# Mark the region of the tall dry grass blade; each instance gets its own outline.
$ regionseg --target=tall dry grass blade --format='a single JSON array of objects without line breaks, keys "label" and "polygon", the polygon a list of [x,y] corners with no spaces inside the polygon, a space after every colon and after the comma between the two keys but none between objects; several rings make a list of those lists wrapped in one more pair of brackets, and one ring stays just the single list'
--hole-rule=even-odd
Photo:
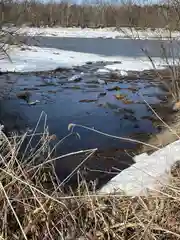
[{"label": "tall dry grass blade", "polygon": [[68,129],[71,130],[71,128],[79,127],[84,129],[89,130],[93,132],[95,132],[101,135],[116,139],[117,139],[129,142],[141,144],[152,148],[157,150],[161,149],[156,146],[149,144],[148,143],[133,139],[130,138],[120,137],[106,133],[100,131],[93,128],[88,127],[84,126],[85,125],[71,123],[70,125],[69,123]]},{"label": "tall dry grass blade", "polygon": [[97,148],[94,149],[82,150],[75,152],[70,153],[62,155],[58,157],[54,158],[42,163],[32,167],[28,172],[32,171],[33,170],[38,168],[38,169],[46,164],[51,163],[58,160],[66,157],[75,155],[84,153],[93,152],[97,151]]},{"label": "tall dry grass blade", "polygon": [[97,150],[98,149],[93,149],[95,150],[90,151],[90,153],[81,163],[77,165],[69,175],[60,183],[59,187],[61,187],[68,179],[72,177],[75,172],[88,160]]},{"label": "tall dry grass blade", "polygon": [[0,187],[4,194],[7,202],[8,202],[8,204],[11,209],[18,224],[20,228],[22,233],[25,240],[29,240],[28,239],[25,233],[18,217],[13,207],[7,194],[1,182],[0,183]]},{"label": "tall dry grass blade", "polygon": [[27,145],[24,152],[22,158],[22,162],[24,160],[25,156],[30,145],[33,139],[34,135],[35,134],[40,123],[41,119],[43,116],[43,115],[47,116],[46,115],[44,111],[42,111],[37,123],[33,132]]}]

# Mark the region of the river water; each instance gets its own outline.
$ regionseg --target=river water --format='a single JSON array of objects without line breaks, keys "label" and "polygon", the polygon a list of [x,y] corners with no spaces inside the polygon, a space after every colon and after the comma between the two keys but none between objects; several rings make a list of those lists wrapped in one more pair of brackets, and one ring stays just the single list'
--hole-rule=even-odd
[{"label": "river water", "polygon": [[[69,70],[61,70],[49,73],[9,74],[1,75],[0,78],[11,84],[11,91],[4,94],[0,102],[0,117],[1,121],[5,126],[6,131],[24,131],[35,127],[41,113],[43,110],[47,115],[47,124],[51,133],[56,135],[58,140],[62,138],[68,134],[68,124],[75,123],[94,128],[106,133],[118,136],[127,137],[142,134],[153,134],[158,132],[152,120],[154,116],[145,103],[144,99],[153,106],[164,104],[164,98],[165,93],[160,84],[156,81],[144,78],[138,79],[114,79],[109,75],[98,75],[95,71],[107,64],[101,62],[88,64]],[[133,162],[131,157],[125,154],[123,150],[132,149],[137,150],[137,145],[135,144],[107,137],[84,129],[78,128],[77,130],[81,138],[74,136],[67,138],[58,148],[57,153],[60,154],[90,148],[99,148],[101,152],[106,152],[103,156],[101,154],[88,161],[88,168],[92,170],[86,176],[90,180],[102,177],[102,184],[114,175],[104,173],[115,167],[122,170],[127,167]],[[34,43],[43,46],[81,52],[102,54],[108,56],[143,56],[140,46],[148,48],[152,55],[156,57],[160,56],[157,50],[162,43],[159,41],[140,41],[108,39],[98,39],[48,38],[38,37]],[[56,168],[61,181],[80,163],[81,158],[73,157],[75,158],[63,159],[56,163]],[[30,102],[37,101],[37,104],[31,105],[25,100],[17,97],[23,90],[30,93]],[[84,73],[81,80],[77,82],[67,81],[71,77],[82,72]],[[38,130],[43,131],[43,119],[39,126]],[[97,173],[97,170],[102,172]]]},{"label": "river water", "polygon": [[145,51],[152,57],[161,57],[165,53],[166,57],[179,56],[179,42],[175,41],[161,40],[157,40],[125,39],[111,39],[93,38],[95,39],[89,38],[68,38],[48,37],[44,37],[38,36],[40,37],[28,38],[26,43],[37,45],[42,47],[55,48],[65,50],[85,53],[89,53],[98,54],[106,56],[115,56],[134,57],[138,57],[145,56]]}]

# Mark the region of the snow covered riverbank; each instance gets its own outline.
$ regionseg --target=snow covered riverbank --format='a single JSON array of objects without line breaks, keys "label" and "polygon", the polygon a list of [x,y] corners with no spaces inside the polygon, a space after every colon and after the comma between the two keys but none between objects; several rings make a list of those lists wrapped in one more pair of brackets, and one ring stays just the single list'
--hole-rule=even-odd
[{"label": "snow covered riverbank", "polygon": [[[112,62],[112,64],[109,64],[99,71],[102,72],[107,73],[107,71],[120,71],[121,75],[126,75],[128,71],[140,71],[153,69],[152,65],[148,58],[144,57],[132,57],[114,56],[110,57],[102,55],[94,54],[83,53],[71,51],[67,51],[53,48],[43,48],[32,46],[24,46],[20,47],[12,46],[8,49],[8,53],[11,60],[7,57],[0,59],[0,72],[28,72],[47,71],[54,70],[58,68],[71,68],[75,66],[80,66],[85,64],[88,62],[96,62],[100,61],[107,62]],[[166,63],[160,58],[153,58],[156,69],[160,69],[165,68]],[[114,64],[114,62],[118,62],[118,64]]]},{"label": "snow covered riverbank", "polygon": [[180,152],[180,139],[163,148],[156,151],[149,156],[145,153],[141,155],[134,157],[135,163],[128,168],[124,170],[116,176],[109,181],[100,191],[102,193],[112,193],[122,191],[127,195],[134,196],[147,195],[149,191],[160,191],[160,188],[164,187],[169,183],[171,167],[179,160]]},{"label": "snow covered riverbank", "polygon": [[86,28],[79,28],[73,27],[69,28],[57,27],[52,28],[46,27],[38,28],[24,27],[16,31],[20,34],[31,36],[45,36],[49,37],[76,38],[106,38],[119,39],[124,38],[124,39],[128,38],[139,39],[167,39],[174,38],[179,39],[180,35],[178,31],[175,31],[170,33],[168,30],[164,29],[157,28],[153,30],[149,28],[142,30],[139,29],[137,30],[133,28],[121,28],[120,30],[116,30],[116,28],[100,28],[96,29]]}]

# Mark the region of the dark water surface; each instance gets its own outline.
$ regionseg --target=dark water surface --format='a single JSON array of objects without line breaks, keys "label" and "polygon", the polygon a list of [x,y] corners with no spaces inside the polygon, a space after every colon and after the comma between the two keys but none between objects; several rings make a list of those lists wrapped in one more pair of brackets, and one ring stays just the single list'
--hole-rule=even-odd
[{"label": "dark water surface", "polygon": [[175,57],[175,56],[179,57],[179,42],[175,41],[161,40],[144,40],[136,39],[138,40],[130,39],[118,39],[86,38],[70,38],[48,37],[36,36],[36,37],[28,39],[28,43],[36,45],[43,47],[56,48],[64,50],[79,52],[85,53],[89,53],[98,54],[106,56],[114,56],[137,57],[141,57],[146,55],[145,50],[149,56],[154,57],[161,57],[165,55],[167,57]]}]

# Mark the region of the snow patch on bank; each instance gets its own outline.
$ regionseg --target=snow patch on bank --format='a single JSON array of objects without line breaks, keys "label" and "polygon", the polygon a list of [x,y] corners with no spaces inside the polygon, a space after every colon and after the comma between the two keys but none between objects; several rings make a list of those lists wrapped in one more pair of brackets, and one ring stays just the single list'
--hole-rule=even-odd
[{"label": "snow patch on bank", "polygon": [[148,156],[147,154],[136,156],[135,163],[128,168],[119,173],[119,174],[110,180],[99,192],[105,194],[113,193],[119,191],[123,191],[127,195],[134,196],[143,195],[147,195],[149,190],[157,190],[164,186],[168,184],[170,171],[173,164],[180,160],[180,140],[175,141],[177,142],[172,143]]},{"label": "snow patch on bank", "polygon": [[[152,64],[147,58],[142,58],[124,58],[123,59],[120,64],[109,64],[107,65],[103,68],[98,70],[97,73],[100,73],[115,72],[120,75],[123,76],[127,76],[129,75],[128,72],[138,72],[147,70],[156,69],[161,70],[166,68],[166,63],[162,59],[158,58],[154,58],[153,61],[154,67]],[[168,64],[174,63],[172,59],[169,59]]]},{"label": "snow patch on bank", "polygon": [[134,28],[121,28],[119,31],[114,28],[99,28],[95,29],[89,28],[82,28],[70,27],[72,28],[54,27],[52,28],[48,27],[34,28],[28,27],[24,27],[16,31],[20,34],[31,36],[39,36],[56,37],[67,38],[65,37],[72,38],[106,38],[119,39],[123,38],[126,39],[130,38],[137,39],[162,39],[179,38],[180,36],[180,32],[176,31],[170,33],[167,29],[157,28],[153,30],[149,28],[145,30],[137,30]]},{"label": "snow patch on bank", "polygon": [[17,47],[12,47],[8,50],[8,54],[11,60],[10,62],[8,58],[1,59],[0,62],[0,71],[7,72],[28,72],[45,71],[54,70],[58,68],[72,68],[73,66],[77,66],[85,64],[87,60],[92,61],[97,61],[98,59],[96,55],[69,51],[65,51],[51,48],[30,47],[26,47],[26,46],[21,48]]},{"label": "snow patch on bank", "polygon": [[[94,54],[83,53],[63,50],[52,48],[43,48],[32,46],[34,47],[27,46],[19,47],[15,46],[11,46],[8,50],[9,58],[10,56],[11,62],[7,57],[3,59],[0,59],[0,71],[5,72],[30,72],[47,71],[54,70],[58,68],[71,68],[75,66],[79,66],[83,65],[87,62],[96,62],[100,61],[107,62],[111,62],[113,63],[104,67],[104,68],[97,71],[98,74],[107,74],[112,71],[118,70],[120,74],[124,76],[127,75],[127,71],[138,71],[154,69],[149,60],[145,57],[137,58],[130,57],[114,56],[110,57],[102,55]],[[158,58],[154,58],[154,63],[157,69],[161,69],[165,67],[165,63],[162,59]],[[122,62],[119,64],[113,64],[116,60],[116,62]]]},{"label": "snow patch on bank", "polygon": [[[121,70],[125,72],[130,70],[131,71],[140,71],[149,70],[154,68],[149,60],[146,59],[144,62],[141,58],[137,59],[128,59],[124,60],[121,64],[113,64],[107,65],[106,64],[105,69],[113,71],[116,71]],[[164,69],[165,67],[164,62],[159,59],[155,59],[154,62],[155,68],[158,69]]]}]

